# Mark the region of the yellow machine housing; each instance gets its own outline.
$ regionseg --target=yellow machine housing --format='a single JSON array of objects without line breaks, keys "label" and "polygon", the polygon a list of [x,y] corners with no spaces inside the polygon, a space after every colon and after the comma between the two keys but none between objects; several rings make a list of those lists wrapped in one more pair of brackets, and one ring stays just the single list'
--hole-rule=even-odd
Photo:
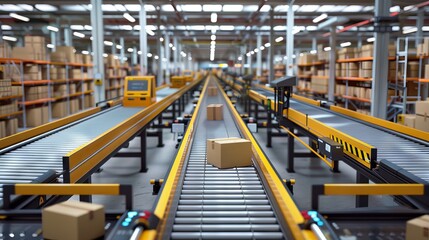
[{"label": "yellow machine housing", "polygon": [[184,70],[183,72],[183,76],[185,77],[186,82],[192,82],[194,79],[194,75],[193,71],[188,70]]},{"label": "yellow machine housing", "polygon": [[123,103],[124,107],[146,107],[156,102],[156,85],[154,76],[130,76],[125,78],[124,97]]},{"label": "yellow machine housing", "polygon": [[186,85],[186,81],[187,82],[185,77],[183,76],[173,76],[170,78],[171,84],[171,88],[180,88]]}]

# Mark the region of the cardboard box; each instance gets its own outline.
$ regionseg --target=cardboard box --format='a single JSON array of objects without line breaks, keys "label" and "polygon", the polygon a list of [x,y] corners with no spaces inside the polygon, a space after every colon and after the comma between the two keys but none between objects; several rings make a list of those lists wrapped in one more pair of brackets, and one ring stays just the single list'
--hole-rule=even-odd
[{"label": "cardboard box", "polygon": [[429,117],[429,100],[425,101],[416,101],[416,108],[415,113],[418,115],[426,116]]},{"label": "cardboard box", "polygon": [[62,118],[66,116],[67,114],[67,102],[63,101],[64,102],[56,102],[52,103],[52,117],[55,118]]},{"label": "cardboard box", "polygon": [[211,139],[207,141],[207,163],[219,168],[224,168],[241,167],[252,166],[252,159],[251,161],[252,154],[252,146],[250,141],[245,139],[229,138],[231,139]]},{"label": "cardboard box", "polygon": [[207,120],[223,120],[223,104],[211,104],[207,106]]},{"label": "cardboard box", "polygon": [[[58,46],[56,47],[56,51],[55,53],[51,53],[51,61],[56,61],[74,63],[75,61],[75,51],[74,47],[68,46]],[[53,60],[52,57],[56,58],[56,60]]]},{"label": "cardboard box", "polygon": [[217,87],[211,86],[209,86],[208,89],[208,96],[217,96],[217,91],[218,93]]},{"label": "cardboard box", "polygon": [[18,119],[14,118],[16,119],[10,119],[6,121],[5,120],[6,128],[6,136],[9,136],[17,133],[18,125]]},{"label": "cardboard box", "polygon": [[5,121],[0,121],[0,138],[6,137],[6,125]]},{"label": "cardboard box", "polygon": [[70,114],[73,114],[78,112],[79,110],[79,103],[78,99],[72,99],[74,100],[70,100]]},{"label": "cardboard box", "polygon": [[415,124],[415,128],[424,131],[429,132],[429,116],[427,117],[416,115]]},{"label": "cardboard box", "polygon": [[49,118],[48,113],[48,107],[46,106],[42,107],[30,108],[26,108],[26,123],[27,127],[36,127],[41,125],[47,123]]},{"label": "cardboard box", "polygon": [[415,128],[415,123],[416,115],[412,114],[399,114],[397,118],[397,123],[403,125],[410,127]]},{"label": "cardboard box", "polygon": [[360,69],[359,72],[360,77],[365,78],[372,78],[372,69]]},{"label": "cardboard box", "polygon": [[80,240],[86,240],[95,239],[103,236],[104,232],[105,218],[104,207],[101,205],[82,202],[67,201],[59,204],[44,208],[42,212],[42,217],[43,237],[46,239]]},{"label": "cardboard box", "polygon": [[428,240],[429,238],[429,215],[425,215],[408,221],[407,220],[406,231],[406,240]]}]

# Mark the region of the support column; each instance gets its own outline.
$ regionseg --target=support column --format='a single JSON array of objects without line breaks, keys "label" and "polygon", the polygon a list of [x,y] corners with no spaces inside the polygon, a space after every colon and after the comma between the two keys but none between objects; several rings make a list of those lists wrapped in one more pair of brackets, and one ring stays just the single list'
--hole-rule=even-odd
[{"label": "support column", "polygon": [[[362,207],[368,207],[369,202],[369,198],[368,195],[357,195],[356,197],[356,201],[355,203],[357,208]],[[362,174],[358,172],[356,172],[356,183],[359,184],[369,184],[369,179],[365,176]]]},{"label": "support column", "polygon": [[[248,69],[247,74],[252,74],[252,59],[253,55],[251,54],[250,53],[247,60],[248,64]],[[249,49],[249,53],[251,52],[253,48],[252,47],[251,42],[250,38],[251,39],[249,35],[249,43],[248,47]]]},{"label": "support column", "polygon": [[64,45],[67,46],[73,46],[72,41],[72,31],[70,27],[68,26],[64,28]]},{"label": "support column", "polygon": [[179,55],[178,41],[177,37],[174,37],[173,40],[173,44],[176,50],[174,51],[173,52],[173,66],[174,70],[173,71],[173,75],[177,75],[178,73],[177,68],[178,70],[178,53]]},{"label": "support column", "polygon": [[104,58],[103,60],[104,46],[103,15],[101,7],[102,3],[102,0],[91,0],[92,7],[91,12],[92,37],[93,37],[92,44],[93,53],[94,73],[94,78],[96,83],[99,81],[99,84],[95,85],[95,90],[94,94],[96,102],[105,101],[105,92],[104,69]]},{"label": "support column", "polygon": [[317,39],[318,38],[314,37],[312,39],[312,50],[317,50]]},{"label": "support column", "polygon": [[116,55],[116,40],[114,37],[112,40],[113,45],[112,43],[111,49],[111,53],[112,55]]},{"label": "support column", "polygon": [[[377,27],[382,27],[385,25],[375,22],[375,30],[374,53],[372,81],[371,111],[371,115],[382,119],[386,119],[387,113],[387,103],[388,81],[388,68],[389,64],[388,61],[389,31],[377,31]],[[375,0],[375,17],[386,17],[390,15],[391,0]]]},{"label": "support column", "polygon": [[125,59],[125,44],[124,37],[120,37],[120,44],[122,48],[120,50],[120,62],[123,63],[125,62],[124,57]]},{"label": "support column", "polygon": [[273,6],[269,6],[271,7],[270,12],[270,31],[269,40],[270,46],[268,50],[268,58],[269,74],[268,83],[270,84],[274,79],[274,45],[275,47],[274,32],[273,28],[274,26],[274,8]]},{"label": "support column", "polygon": [[357,48],[361,48],[363,43],[362,44],[363,40],[362,33],[358,33],[358,35]]},{"label": "support column", "polygon": [[417,29],[416,34],[416,39],[415,46],[417,49],[418,44],[422,43],[423,41],[423,31],[422,29],[424,24],[424,20],[425,8],[419,8],[417,14],[417,18],[416,25]]},{"label": "support column", "polygon": [[329,70],[328,91],[328,100],[333,102],[335,99],[335,94],[334,96],[335,88],[335,75],[336,69],[335,71],[336,63],[336,26],[332,24],[330,31],[330,47],[331,49],[329,55]]},{"label": "support column", "polygon": [[143,75],[147,75],[148,62],[147,55],[148,51],[147,48],[147,44],[146,21],[146,17],[145,2],[144,0],[140,0],[141,9],[140,10],[139,15],[140,33],[139,31],[140,37],[139,36],[140,44],[140,50],[142,54],[140,56],[140,64],[141,74]]},{"label": "support column", "polygon": [[171,48],[169,47],[170,41],[169,33],[167,32],[166,32],[164,41],[165,43],[165,58],[168,60],[165,63],[165,80],[166,84],[170,84],[170,50]]},{"label": "support column", "polygon": [[257,40],[256,49],[258,49],[257,56],[257,62],[256,71],[257,69],[256,75],[259,77],[263,76],[262,75],[262,50],[260,50],[260,46],[262,45],[262,39],[261,32],[258,32],[257,36]]},{"label": "support column", "polygon": [[[132,56],[131,60],[132,66],[136,66],[138,63],[138,51],[136,47],[134,45],[133,49]],[[142,74],[141,73],[137,75],[144,75]],[[142,72],[141,68],[140,71],[141,72]]]},{"label": "support column", "polygon": [[239,74],[242,75],[244,74],[245,70],[244,68],[246,56],[246,47],[247,46],[243,45],[241,47],[241,65]]},{"label": "support column", "polygon": [[157,75],[157,86],[160,86],[163,81],[162,55],[160,37],[161,39],[162,35],[160,28],[160,20],[161,14],[160,9],[157,14],[157,32],[156,36],[157,50],[157,54],[159,58],[158,60]]},{"label": "support column", "polygon": [[294,25],[294,13],[293,6],[294,0],[288,0],[288,4],[287,23],[287,28],[286,45],[287,43],[286,50],[287,61],[286,68],[286,75],[291,77],[294,73],[293,68],[293,60],[292,55],[293,57],[294,43],[293,27]]},{"label": "support column", "polygon": [[51,43],[53,46],[52,51],[54,52],[56,51],[57,41],[57,33],[53,31],[50,31],[50,37]]}]

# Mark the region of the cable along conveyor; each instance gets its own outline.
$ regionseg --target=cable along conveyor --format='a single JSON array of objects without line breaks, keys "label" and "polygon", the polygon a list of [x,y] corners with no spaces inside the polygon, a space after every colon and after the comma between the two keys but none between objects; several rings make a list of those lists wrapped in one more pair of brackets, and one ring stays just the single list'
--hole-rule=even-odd
[{"label": "cable along conveyor", "polygon": [[[392,171],[397,175],[397,171],[405,177],[407,182],[429,183],[429,143],[406,136],[402,136],[393,133],[388,130],[383,130],[379,127],[375,127],[361,121],[331,111],[323,108],[310,105],[291,99],[290,104],[291,108],[304,114],[308,114],[308,116],[338,130],[377,148],[377,158],[380,162],[380,171]],[[274,99],[274,93],[255,87],[254,91],[266,96],[270,99]]]},{"label": "cable along conveyor", "polygon": [[[2,193],[4,184],[29,183],[42,176],[49,170],[53,170],[60,174],[63,170],[63,161],[62,157],[69,152],[94,139],[113,127],[129,118],[144,108],[127,108],[120,106],[116,106],[67,125],[59,130],[52,130],[53,133],[36,140],[31,141],[27,144],[3,153],[0,152],[0,205],[2,205]],[[176,92],[179,89],[164,88],[157,91],[157,102]]]},{"label": "cable along conveyor", "polygon": [[[170,227],[171,239],[284,239],[284,235],[278,222],[270,200],[254,166],[225,169],[220,169],[206,163],[206,140],[214,138],[242,137],[228,108],[225,100],[221,94],[209,97],[205,94],[199,110],[194,129],[193,141],[184,164],[184,171],[177,188],[178,193],[171,210],[174,214],[174,224]],[[206,121],[206,108],[207,104],[223,104],[223,121]]]}]

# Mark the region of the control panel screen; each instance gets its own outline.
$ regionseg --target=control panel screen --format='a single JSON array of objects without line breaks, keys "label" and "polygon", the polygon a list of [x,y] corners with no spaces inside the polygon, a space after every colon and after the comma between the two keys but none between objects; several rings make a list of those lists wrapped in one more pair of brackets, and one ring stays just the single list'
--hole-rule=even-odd
[{"label": "control panel screen", "polygon": [[133,81],[128,81],[128,86],[127,90],[130,91],[148,91],[148,81],[146,80],[131,80]]},{"label": "control panel screen", "polygon": [[192,72],[184,72],[184,75],[187,76],[191,76],[192,74]]}]

